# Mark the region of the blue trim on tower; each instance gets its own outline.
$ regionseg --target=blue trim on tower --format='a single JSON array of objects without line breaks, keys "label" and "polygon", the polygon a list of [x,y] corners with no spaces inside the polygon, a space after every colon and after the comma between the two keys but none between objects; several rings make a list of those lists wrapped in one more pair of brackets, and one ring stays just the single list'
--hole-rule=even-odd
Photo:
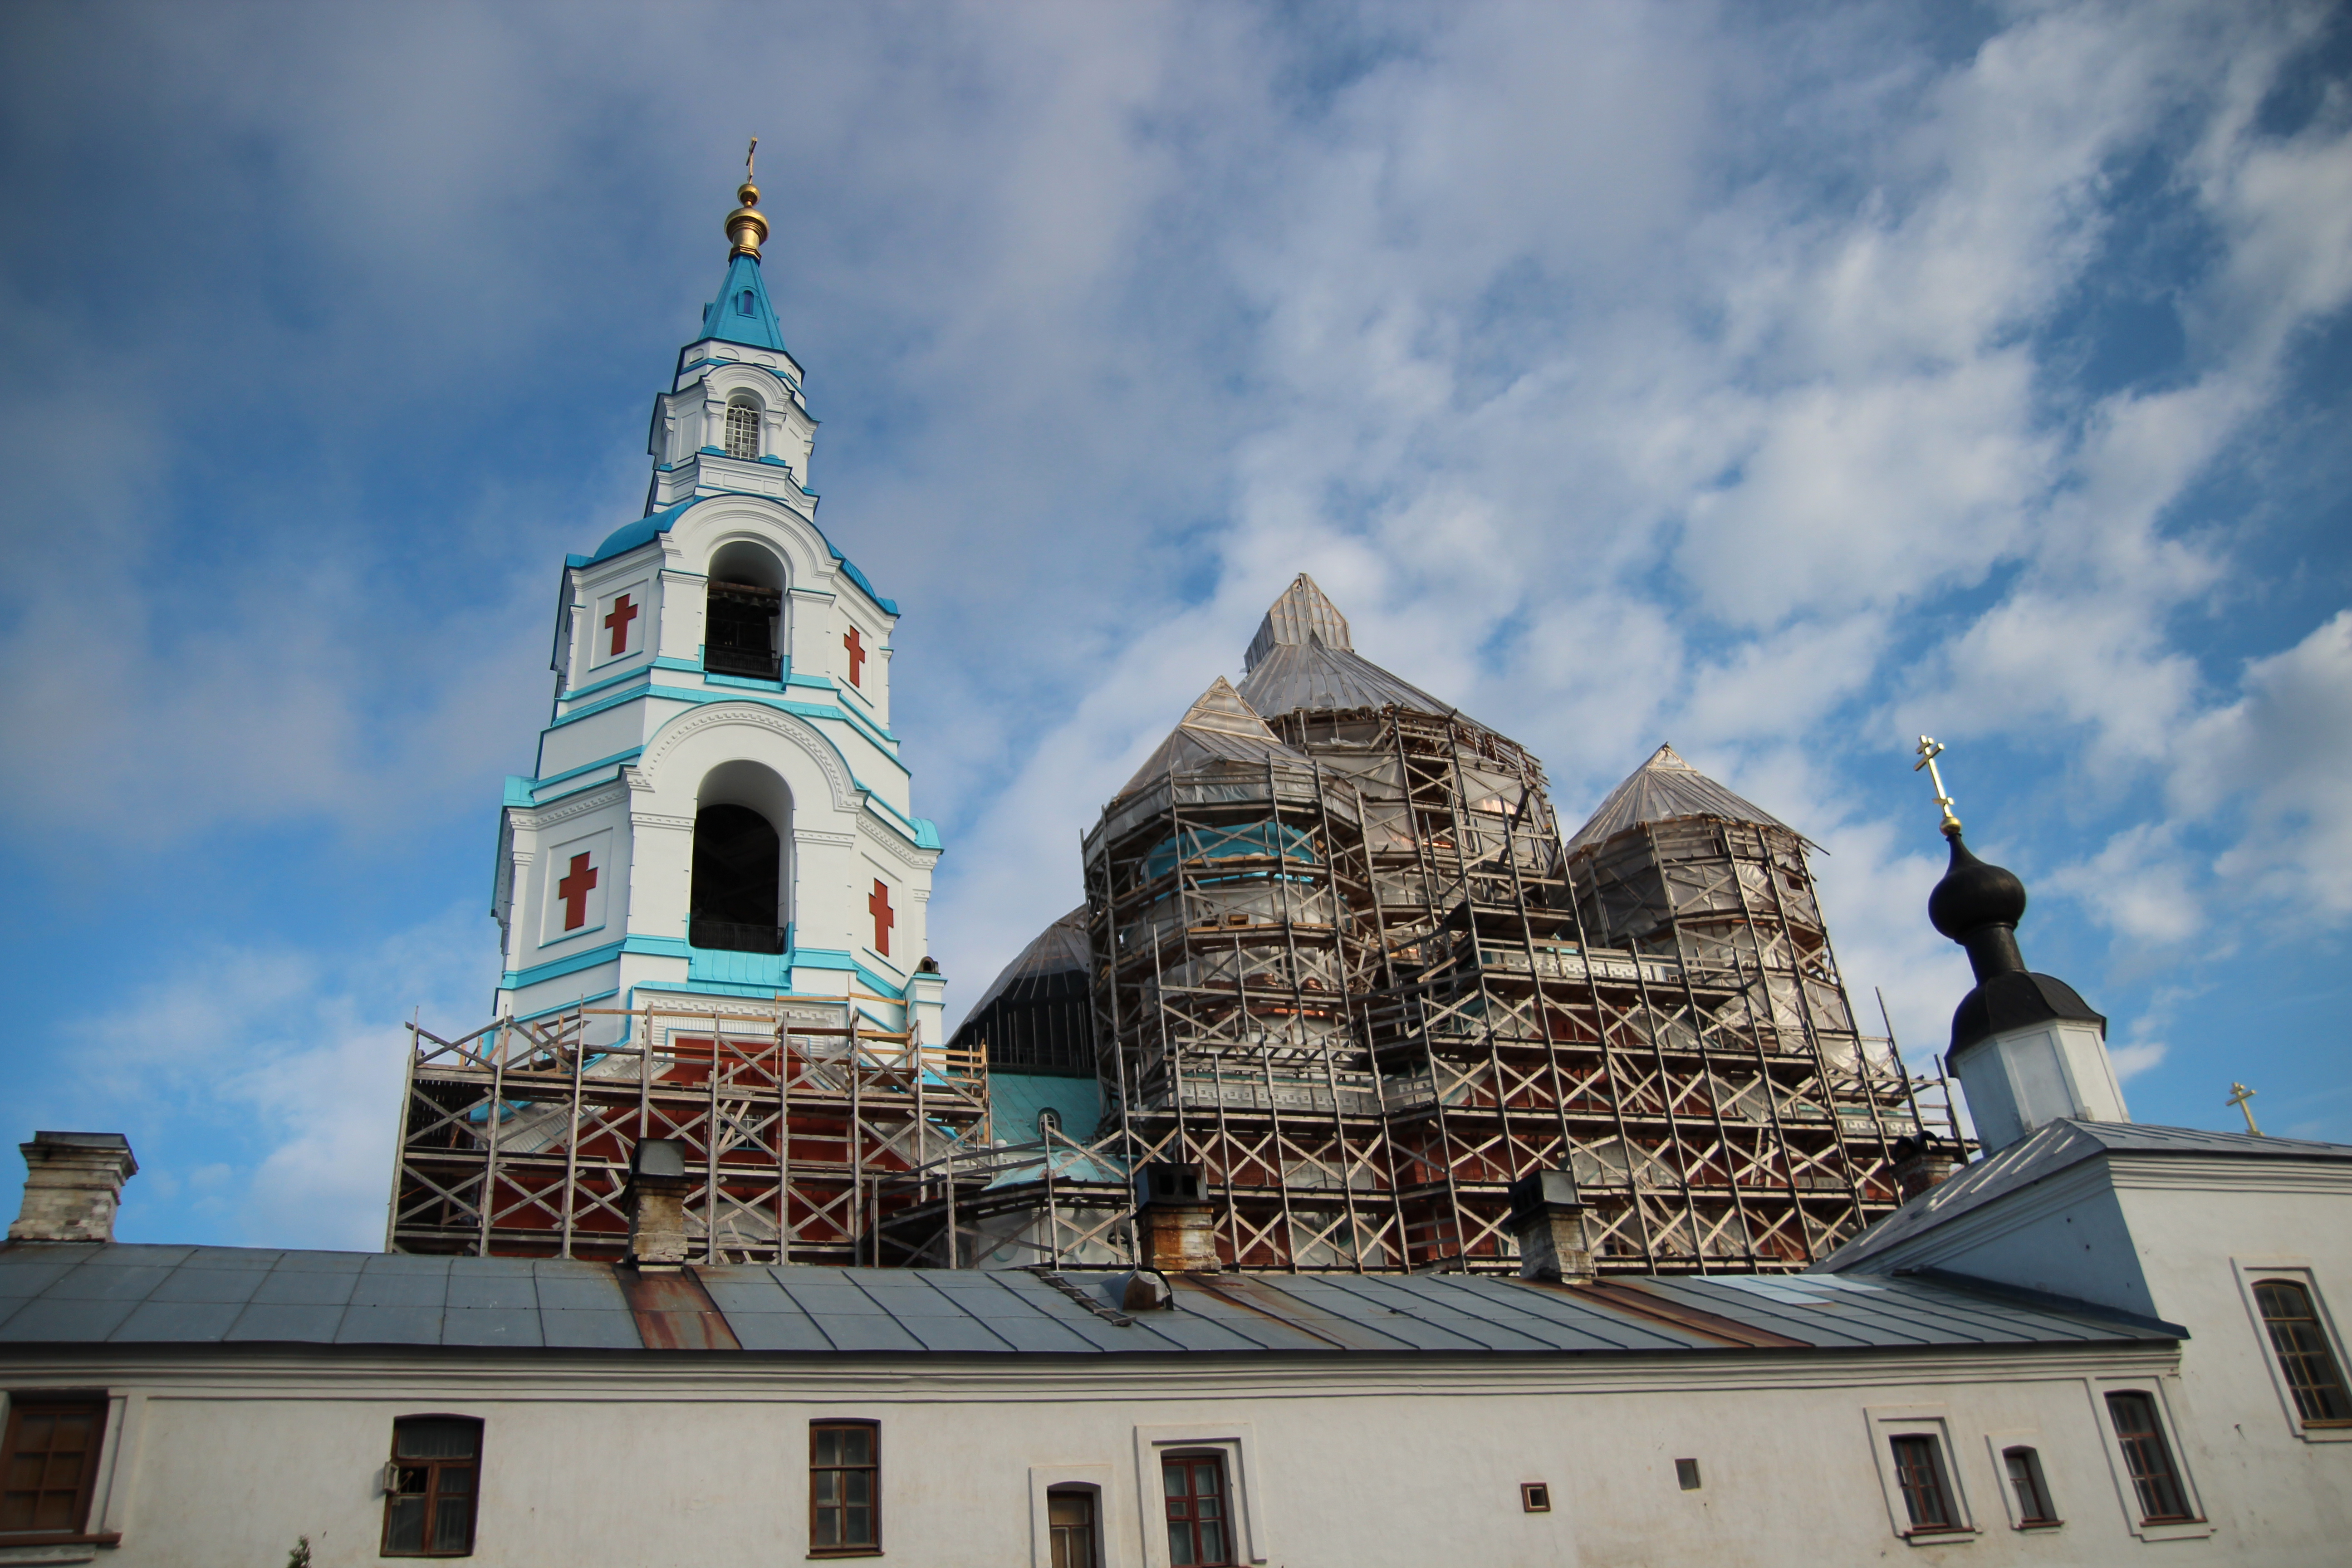
[{"label": "blue trim on tower", "polygon": [[[670,531],[677,519],[694,506],[719,497],[691,498],[623,526],[608,536],[592,555],[567,554],[567,565],[574,569],[590,567],[646,545]],[[865,574],[829,541],[812,521],[807,525],[815,530],[840,569],[885,613],[895,617],[900,613],[896,601],[880,595]],[[740,492],[751,496],[757,492]]]},{"label": "blue trim on tower", "polygon": [[788,353],[757,258],[740,254],[731,257],[723,284],[717,297],[705,309],[699,342],[712,340]]}]

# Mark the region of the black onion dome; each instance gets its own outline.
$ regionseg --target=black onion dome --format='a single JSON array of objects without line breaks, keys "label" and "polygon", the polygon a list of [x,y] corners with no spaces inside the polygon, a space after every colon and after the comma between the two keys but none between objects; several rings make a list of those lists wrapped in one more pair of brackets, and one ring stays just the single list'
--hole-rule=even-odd
[{"label": "black onion dome", "polygon": [[1969,849],[1959,834],[1951,834],[1948,870],[1931,893],[1928,902],[1929,919],[1938,931],[1957,942],[1964,942],[1970,933],[1993,924],[2014,928],[2027,909],[2028,896],[2021,880],[2008,869],[1982,861]]}]

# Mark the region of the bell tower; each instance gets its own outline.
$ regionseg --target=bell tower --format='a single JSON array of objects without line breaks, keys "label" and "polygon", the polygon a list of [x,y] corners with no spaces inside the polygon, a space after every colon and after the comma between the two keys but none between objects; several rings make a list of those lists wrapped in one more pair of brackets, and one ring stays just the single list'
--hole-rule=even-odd
[{"label": "bell tower", "polygon": [[934,824],[915,815],[890,712],[890,650],[899,609],[819,530],[809,468],[816,426],[764,280],[760,252],[770,229],[750,161],[725,226],[730,246],[723,279],[652,408],[646,512],[562,566],[552,640],[556,693],[531,776],[506,780],[493,900],[505,953],[496,1007],[519,1020],[580,1005],[634,1009],[648,1000],[807,999],[837,1011],[854,1002],[881,1024],[940,1044],[943,980],[928,956],[926,910],[940,842]]}]

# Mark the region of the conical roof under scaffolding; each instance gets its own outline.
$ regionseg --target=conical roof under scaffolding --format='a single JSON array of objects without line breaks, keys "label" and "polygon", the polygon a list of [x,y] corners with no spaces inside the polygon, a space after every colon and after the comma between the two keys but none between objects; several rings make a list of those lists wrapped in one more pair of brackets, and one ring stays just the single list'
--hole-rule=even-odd
[{"label": "conical roof under scaffolding", "polygon": [[1276,715],[1299,710],[1379,710],[1392,707],[1441,715],[1457,715],[1459,710],[1354,653],[1348,621],[1307,574],[1301,573],[1270,607],[1244,656],[1246,673],[1238,692],[1259,713]]},{"label": "conical roof under scaffolding", "polygon": [[1705,817],[1787,828],[1786,825],[1689,765],[1667,744],[1662,744],[1651,757],[1616,787],[1567,844],[1570,849],[1606,839],[1640,824],[1693,817]]},{"label": "conical roof under scaffolding", "polygon": [[1224,679],[1219,676],[1118,793],[1120,800],[1166,778],[1206,763],[1221,762],[1264,764],[1269,758],[1304,767],[1312,766],[1309,759],[1282,742],[1256,712]]}]

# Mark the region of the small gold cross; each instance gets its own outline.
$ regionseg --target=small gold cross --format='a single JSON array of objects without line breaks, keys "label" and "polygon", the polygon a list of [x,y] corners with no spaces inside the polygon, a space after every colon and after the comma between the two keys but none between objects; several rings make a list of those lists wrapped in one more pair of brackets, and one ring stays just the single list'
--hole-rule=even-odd
[{"label": "small gold cross", "polygon": [[2239,1108],[2244,1116],[2250,1133],[2258,1137],[2262,1134],[2251,1110],[2250,1100],[2258,1092],[2239,1082],[2233,1082],[2231,1086],[2233,1092],[2225,1103]]},{"label": "small gold cross", "polygon": [[754,177],[753,171],[753,163],[759,138],[755,137],[751,138],[747,151],[746,166],[746,183],[751,183]]},{"label": "small gold cross", "polygon": [[1942,810],[1941,831],[1948,837],[1958,837],[1962,829],[1962,824],[1951,809],[1954,804],[1941,780],[1936,759],[1947,750],[1943,743],[1923,734],[1916,750],[1921,760],[1915,766],[1914,771],[1927,770],[1936,793],[1935,802]]}]

